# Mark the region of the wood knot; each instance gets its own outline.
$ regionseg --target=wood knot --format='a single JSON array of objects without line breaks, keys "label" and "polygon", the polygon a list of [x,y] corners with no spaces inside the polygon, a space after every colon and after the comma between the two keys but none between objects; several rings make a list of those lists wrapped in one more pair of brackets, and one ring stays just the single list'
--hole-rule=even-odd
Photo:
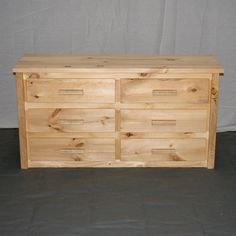
[{"label": "wood knot", "polygon": [[184,132],[184,134],[188,135],[192,134],[192,132]]},{"label": "wood knot", "polygon": [[62,109],[61,108],[57,108],[52,112],[51,117],[52,118],[56,117],[61,111]]},{"label": "wood knot", "polygon": [[38,95],[34,95],[34,96],[37,100],[39,97]]},{"label": "wood knot", "polygon": [[193,93],[197,92],[197,89],[196,88],[192,88],[191,90]]},{"label": "wood knot", "polygon": [[172,154],[171,157],[173,161],[186,161],[184,159],[175,154]]},{"label": "wood knot", "polygon": [[149,74],[147,73],[140,73],[141,78],[142,77],[145,77]]},{"label": "wood knot", "polygon": [[211,89],[211,94],[215,96],[217,96],[217,90],[214,88]]},{"label": "wood knot", "polygon": [[41,76],[37,73],[33,73],[29,75],[29,78],[32,79],[39,79],[40,77]]},{"label": "wood knot", "polygon": [[78,157],[74,157],[74,161],[81,161],[81,158],[77,156]]},{"label": "wood knot", "polygon": [[127,137],[132,137],[133,135],[133,134],[129,132],[127,133],[126,134]]},{"label": "wood knot", "polygon": [[78,143],[74,146],[77,147],[83,147],[84,145],[84,143],[82,142],[80,143]]}]

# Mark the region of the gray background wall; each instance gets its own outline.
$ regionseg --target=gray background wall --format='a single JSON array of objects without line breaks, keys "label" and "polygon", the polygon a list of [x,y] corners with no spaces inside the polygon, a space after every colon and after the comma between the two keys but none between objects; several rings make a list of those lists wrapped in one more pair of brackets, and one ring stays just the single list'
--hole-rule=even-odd
[{"label": "gray background wall", "polygon": [[159,54],[198,53],[214,54],[225,68],[225,75],[221,78],[220,89],[220,97],[218,123],[218,131],[236,130],[236,6],[236,0],[125,0],[0,0],[0,127],[17,127],[15,88],[15,82],[11,70],[16,61],[25,53],[49,52],[84,53],[155,53]]}]

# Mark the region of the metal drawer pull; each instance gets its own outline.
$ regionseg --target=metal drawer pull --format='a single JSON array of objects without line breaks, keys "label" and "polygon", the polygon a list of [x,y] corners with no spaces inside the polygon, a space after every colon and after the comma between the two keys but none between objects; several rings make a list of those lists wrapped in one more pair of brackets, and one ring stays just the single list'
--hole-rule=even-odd
[{"label": "metal drawer pull", "polygon": [[84,90],[82,89],[59,89],[58,92],[59,95],[84,95]]},{"label": "metal drawer pull", "polygon": [[172,89],[168,90],[161,90],[155,89],[153,90],[152,91],[152,95],[155,96],[176,96],[177,94],[177,90],[170,90]]},{"label": "metal drawer pull", "polygon": [[59,124],[71,124],[74,125],[72,124],[77,125],[83,125],[84,124],[84,120],[82,119],[58,119],[57,122]]},{"label": "metal drawer pull", "polygon": [[156,125],[161,126],[161,125],[165,126],[166,125],[167,126],[172,125],[176,125],[176,120],[152,120],[151,123],[153,126]]},{"label": "metal drawer pull", "polygon": [[172,154],[176,152],[176,149],[174,148],[153,148],[155,149],[151,149],[152,154],[158,154],[171,153]]},{"label": "metal drawer pull", "polygon": [[85,150],[83,149],[70,148],[66,148],[64,149],[60,149],[59,151],[64,153],[73,154],[83,154]]}]

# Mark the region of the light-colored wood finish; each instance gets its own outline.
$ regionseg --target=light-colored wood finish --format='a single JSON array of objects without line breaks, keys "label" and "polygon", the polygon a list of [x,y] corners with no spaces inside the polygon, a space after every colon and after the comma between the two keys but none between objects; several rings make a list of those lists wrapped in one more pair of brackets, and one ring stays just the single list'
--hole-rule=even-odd
[{"label": "light-colored wood finish", "polygon": [[119,105],[120,101],[120,80],[116,80],[116,99],[115,99],[117,106],[116,105],[115,116],[115,133],[116,141],[115,145],[116,155],[116,160],[120,160],[120,152],[121,146],[120,129],[120,113],[120,109]]},{"label": "light-colored wood finish", "polygon": [[176,132],[178,133],[172,132],[121,132],[121,138],[124,139],[130,139],[147,138],[151,139],[158,138],[168,138],[166,139],[173,138],[204,138],[208,139],[208,132],[203,133],[187,132]]},{"label": "light-colored wood finish", "polygon": [[161,80],[157,79],[155,80],[145,79],[139,80],[132,79],[128,80],[121,80],[121,102],[126,103],[142,102],[159,103],[192,103],[190,104],[199,103],[208,103],[208,87],[209,81],[205,79],[198,79],[200,80],[192,79],[169,79]]},{"label": "light-colored wood finish", "polygon": [[28,158],[32,161],[73,161],[77,162],[84,161],[109,161],[115,160],[115,139],[83,139],[73,137],[75,138],[30,138],[29,141],[30,157]]},{"label": "light-colored wood finish", "polygon": [[26,100],[30,102],[70,102],[83,103],[81,102],[105,103],[107,102],[114,103],[115,93],[115,81],[111,79],[112,80],[104,80],[100,79],[96,80],[82,79],[69,79],[65,80],[61,79],[50,80],[36,79],[30,79],[26,81],[27,85],[26,90]]},{"label": "light-colored wood finish", "polygon": [[25,55],[12,70],[16,72],[21,156],[21,168],[48,167],[199,167],[214,168],[215,156],[215,139],[219,73],[223,73],[223,69],[211,55],[168,56],[126,55],[128,56],[50,55]]},{"label": "light-colored wood finish", "polygon": [[56,108],[54,109],[42,108],[39,109],[30,109],[26,112],[28,112],[28,119],[29,125],[27,131],[32,132],[59,132],[63,133],[74,132],[115,132],[115,111],[111,109],[85,109],[63,108]]},{"label": "light-colored wood finish", "polygon": [[25,103],[25,107],[26,109],[35,108],[58,108],[56,107],[64,108],[73,108],[88,109],[92,108],[97,109],[116,109],[118,110],[123,109],[127,109],[131,110],[140,109],[150,110],[155,109],[180,109],[191,110],[198,109],[196,110],[204,109],[208,110],[209,104],[193,104],[189,104],[165,103],[161,104],[151,103],[122,103],[118,102],[111,104],[113,103],[60,103],[56,103],[58,102],[50,103],[33,103],[27,102]]},{"label": "light-colored wood finish", "polygon": [[210,98],[209,115],[209,124],[210,128],[209,133],[208,153],[207,166],[209,169],[213,169],[215,166],[215,153],[216,135],[217,115],[218,97],[219,91],[218,93],[219,81],[219,75],[217,74],[213,74],[211,82]]},{"label": "light-colored wood finish", "polygon": [[207,110],[121,110],[121,131],[126,132],[205,132],[207,125]]},{"label": "light-colored wood finish", "polygon": [[184,167],[206,167],[206,161],[182,161],[184,162],[176,161],[124,161],[85,161],[81,162],[71,161],[33,161],[29,160],[29,168],[46,168],[51,167],[49,168],[70,167],[85,167],[102,168],[107,167],[112,168],[137,167],[179,167],[177,168]]},{"label": "light-colored wood finish", "polygon": [[127,140],[122,140],[121,145],[121,160],[132,161],[136,160],[137,161],[174,161],[174,162],[178,161],[182,162],[187,161],[202,161],[206,159],[206,139],[125,139]]},{"label": "light-colored wood finish", "polygon": [[25,106],[24,107],[25,95],[24,85],[23,74],[21,73],[16,73],[16,84],[18,112],[18,120],[19,134],[20,140],[19,138],[20,150],[20,160],[21,168],[23,169],[27,169],[28,167],[28,159],[27,140],[26,125]]},{"label": "light-colored wood finish", "polygon": [[66,73],[70,72],[91,73],[131,73],[129,72],[142,73],[143,77],[147,73],[191,73],[223,73],[223,68],[218,63],[213,56],[209,55],[167,55],[159,56],[161,55],[82,55],[36,54],[28,54],[23,57],[20,60],[14,67],[13,72],[45,72],[60,73],[64,72]]},{"label": "light-colored wood finish", "polygon": [[191,79],[195,78],[196,79],[202,78],[209,79],[212,77],[212,74],[208,72],[209,73],[196,73],[198,74],[190,73],[192,74],[186,73],[162,73],[152,70],[154,71],[146,73],[124,72],[118,72],[112,71],[108,73],[100,73],[99,71],[95,72],[90,71],[89,73],[79,72],[74,73],[67,70],[67,72],[61,72],[57,73],[51,72],[28,72],[24,73],[24,77],[23,77],[25,80],[34,78],[41,79],[76,79],[80,78],[95,79],[112,79],[110,78],[117,79],[119,78],[124,79],[134,79],[132,78],[141,79],[147,78],[152,79],[158,79],[156,78],[163,79],[185,79],[183,78]]}]

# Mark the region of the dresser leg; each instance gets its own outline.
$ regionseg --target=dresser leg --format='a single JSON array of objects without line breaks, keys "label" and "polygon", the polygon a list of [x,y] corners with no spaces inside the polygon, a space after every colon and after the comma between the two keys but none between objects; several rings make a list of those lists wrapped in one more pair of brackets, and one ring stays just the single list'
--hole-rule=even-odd
[{"label": "dresser leg", "polygon": [[20,157],[21,169],[27,169],[28,167],[27,148],[26,127],[25,110],[24,96],[25,96],[24,90],[24,86],[23,73],[16,73],[16,86],[17,96],[18,116],[19,135],[20,153]]},{"label": "dresser leg", "polygon": [[210,90],[211,88],[210,95],[211,93],[210,100],[210,105],[209,124],[209,132],[208,147],[208,151],[207,168],[210,169],[214,169],[215,165],[215,153],[216,135],[216,131],[217,117],[218,97],[219,76],[218,74],[213,74],[211,82]]}]

